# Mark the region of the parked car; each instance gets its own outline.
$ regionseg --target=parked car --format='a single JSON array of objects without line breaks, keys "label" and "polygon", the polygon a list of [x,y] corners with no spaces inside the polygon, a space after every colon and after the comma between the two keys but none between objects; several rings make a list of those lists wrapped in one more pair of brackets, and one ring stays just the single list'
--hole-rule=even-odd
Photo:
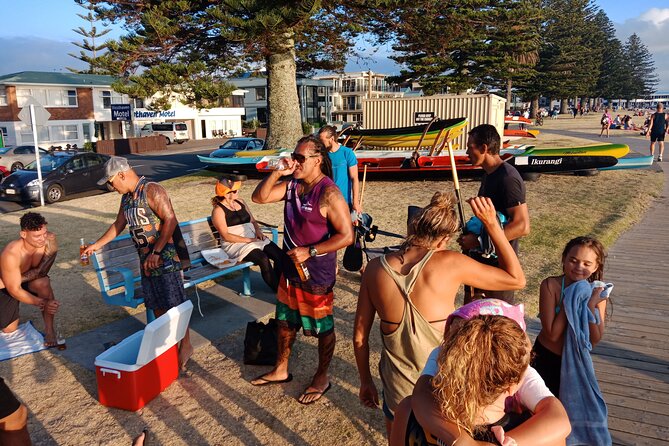
[{"label": "parked car", "polygon": [[[5,170],[13,172],[22,168],[26,165],[35,160],[35,150],[34,145],[22,145],[12,148],[0,148],[0,167],[6,168]],[[40,147],[40,156],[45,155],[49,152],[45,149]]]},{"label": "parked car", "polygon": [[219,149],[213,151],[209,156],[215,158],[222,158],[234,156],[236,152],[262,150],[264,146],[264,140],[258,138],[242,137],[236,137],[238,138],[233,138],[220,145]]},{"label": "parked car", "polygon": [[[97,184],[98,180],[104,176],[104,165],[110,156],[87,152],[77,152],[69,151],[48,153],[40,157],[44,198],[46,202],[53,203],[61,200],[67,195],[101,188]],[[0,197],[16,201],[28,202],[33,201],[39,201],[37,163],[33,161],[25,166],[23,170],[19,170],[2,179],[0,183]]]},{"label": "parked car", "polygon": [[173,142],[180,144],[189,140],[188,125],[183,122],[165,122],[161,123],[151,123],[143,126],[140,131],[140,137],[151,136],[156,136],[161,135],[165,137],[167,145],[169,145]]}]

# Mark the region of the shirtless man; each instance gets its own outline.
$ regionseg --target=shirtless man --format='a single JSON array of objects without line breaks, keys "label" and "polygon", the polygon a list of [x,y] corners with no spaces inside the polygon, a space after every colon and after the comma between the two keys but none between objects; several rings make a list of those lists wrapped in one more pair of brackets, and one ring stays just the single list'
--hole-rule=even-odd
[{"label": "shirtless man", "polygon": [[45,347],[56,347],[56,336],[54,328],[54,317],[59,307],[59,302],[55,300],[48,273],[57,255],[57,244],[55,234],[48,232],[46,219],[38,213],[28,212],[20,218],[20,238],[11,242],[5,247],[0,255],[0,327],[4,333],[11,333],[18,329],[19,321],[19,302],[39,307],[43,314],[45,326]]}]

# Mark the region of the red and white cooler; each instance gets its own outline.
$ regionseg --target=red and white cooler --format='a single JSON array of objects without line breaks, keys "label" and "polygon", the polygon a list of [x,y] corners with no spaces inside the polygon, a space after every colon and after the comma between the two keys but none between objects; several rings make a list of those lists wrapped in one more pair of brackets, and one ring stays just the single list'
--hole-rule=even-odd
[{"label": "red and white cooler", "polygon": [[185,335],[193,309],[192,303],[188,300],[178,306],[171,309],[163,315],[146,325],[145,329],[130,336],[96,357],[95,362],[99,401],[102,405],[132,411],[136,411],[142,408],[172,383],[178,376],[178,343]]}]

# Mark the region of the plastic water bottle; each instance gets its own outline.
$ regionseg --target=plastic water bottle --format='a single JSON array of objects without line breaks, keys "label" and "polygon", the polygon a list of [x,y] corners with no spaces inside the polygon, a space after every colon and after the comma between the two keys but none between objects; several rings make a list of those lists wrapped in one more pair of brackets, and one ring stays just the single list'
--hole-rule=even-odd
[{"label": "plastic water bottle", "polygon": [[84,251],[86,250],[87,246],[83,237],[80,240],[80,262],[81,266],[88,266],[90,263],[88,256]]},{"label": "plastic water bottle", "polygon": [[287,166],[284,160],[284,158],[273,158],[269,160],[268,159],[267,168],[267,169],[274,170],[285,170]]},{"label": "plastic water bottle", "polygon": [[64,336],[62,331],[59,326],[56,326],[57,350],[64,350],[67,348],[66,345],[66,340]]}]

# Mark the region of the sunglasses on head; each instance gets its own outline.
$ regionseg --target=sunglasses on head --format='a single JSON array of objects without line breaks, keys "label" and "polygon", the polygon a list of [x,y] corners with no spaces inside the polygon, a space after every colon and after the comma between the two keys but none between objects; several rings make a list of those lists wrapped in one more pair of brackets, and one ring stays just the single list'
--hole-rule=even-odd
[{"label": "sunglasses on head", "polygon": [[291,159],[301,164],[305,162],[307,158],[312,158],[321,156],[319,155],[309,155],[307,156],[294,152],[292,153],[291,154]]}]

